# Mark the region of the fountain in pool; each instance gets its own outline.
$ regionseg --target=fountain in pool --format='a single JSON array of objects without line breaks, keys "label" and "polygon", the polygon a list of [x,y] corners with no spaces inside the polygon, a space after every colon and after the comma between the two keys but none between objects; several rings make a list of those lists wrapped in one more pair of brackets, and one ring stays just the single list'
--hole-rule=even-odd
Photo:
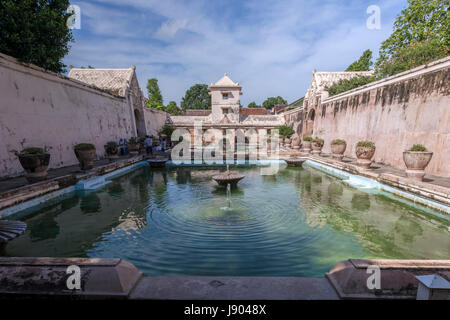
[{"label": "fountain in pool", "polygon": [[230,187],[235,187],[239,181],[246,177],[238,172],[233,171],[229,171],[229,165],[227,165],[227,169],[225,172],[212,175],[212,179],[214,180],[221,186],[228,187],[226,186],[230,185]]}]

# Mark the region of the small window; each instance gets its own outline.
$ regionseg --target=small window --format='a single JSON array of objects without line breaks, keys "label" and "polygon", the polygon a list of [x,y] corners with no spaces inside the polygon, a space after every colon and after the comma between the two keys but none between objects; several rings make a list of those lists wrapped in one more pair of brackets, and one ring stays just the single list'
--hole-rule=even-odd
[{"label": "small window", "polygon": [[224,93],[222,94],[223,96],[224,101],[225,100],[229,98],[229,97],[228,93]]},{"label": "small window", "polygon": [[223,110],[223,114],[228,114],[229,113],[229,109],[228,108],[224,108]]}]

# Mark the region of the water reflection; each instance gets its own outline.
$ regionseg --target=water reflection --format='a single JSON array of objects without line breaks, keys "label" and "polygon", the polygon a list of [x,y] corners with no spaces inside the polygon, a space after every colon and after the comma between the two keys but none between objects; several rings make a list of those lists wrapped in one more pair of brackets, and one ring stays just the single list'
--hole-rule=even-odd
[{"label": "water reflection", "polygon": [[227,204],[226,189],[218,187],[211,177],[216,170],[181,168],[170,170],[155,170],[143,168],[116,179],[102,189],[94,192],[79,193],[23,218],[29,224],[25,234],[9,243],[5,253],[11,256],[120,257],[133,263],[147,275],[321,276],[337,262],[350,258],[444,259],[449,257],[448,223],[403,203],[395,201],[381,193],[368,193],[351,188],[337,179],[306,167],[283,169],[278,176],[261,176],[259,168],[233,170],[242,171],[246,176],[231,193],[232,207],[222,210]]}]

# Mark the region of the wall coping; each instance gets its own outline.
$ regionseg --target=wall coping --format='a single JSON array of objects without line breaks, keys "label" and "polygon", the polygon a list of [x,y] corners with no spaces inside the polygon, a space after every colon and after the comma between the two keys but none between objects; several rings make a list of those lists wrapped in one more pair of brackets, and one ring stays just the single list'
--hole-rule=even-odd
[{"label": "wall coping", "polygon": [[124,97],[118,96],[96,87],[74,79],[72,79],[62,74],[60,74],[44,69],[33,64],[26,63],[18,61],[16,58],[0,53],[0,66],[22,73],[26,75],[37,77],[45,80],[62,84],[68,86],[77,88],[88,92],[93,93],[122,101],[127,99]]},{"label": "wall coping", "polygon": [[443,69],[450,68],[450,56],[437,60],[428,64],[420,66],[416,68],[400,73],[384,79],[376,81],[366,85],[353,89],[331,97],[327,98],[322,101],[322,105],[331,102],[332,102],[351,96],[375,89],[388,85],[403,81],[428,73],[438,71]]}]

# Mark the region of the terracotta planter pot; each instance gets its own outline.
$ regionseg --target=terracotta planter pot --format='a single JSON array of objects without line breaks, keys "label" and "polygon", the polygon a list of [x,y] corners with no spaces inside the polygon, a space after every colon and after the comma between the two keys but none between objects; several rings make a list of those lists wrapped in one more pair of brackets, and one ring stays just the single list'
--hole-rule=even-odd
[{"label": "terracotta planter pot", "polygon": [[312,144],[312,154],[316,155],[320,155],[323,147],[323,145],[318,144],[314,142]]},{"label": "terracotta planter pot", "polygon": [[422,181],[425,174],[424,170],[430,162],[434,152],[421,152],[405,151],[403,154],[403,159],[407,168],[405,172],[408,177],[418,181]]},{"label": "terracotta planter pot", "polygon": [[26,173],[25,176],[28,182],[32,183],[43,180],[47,177],[47,170],[49,165],[50,155],[51,154],[46,153],[42,154],[18,154],[19,160]]},{"label": "terracotta planter pot", "polygon": [[107,156],[110,161],[115,160],[119,158],[120,147],[118,146],[115,148],[105,146],[105,151],[107,155]]},{"label": "terracotta planter pot", "polygon": [[128,147],[130,152],[139,152],[139,145],[138,143],[132,144],[133,143],[128,143]]},{"label": "terracotta planter pot", "polygon": [[376,148],[362,147],[356,147],[357,164],[362,167],[367,169],[371,167],[370,166],[372,162],[372,160],[371,160],[374,155]]},{"label": "terracotta planter pot", "polygon": [[311,152],[311,148],[312,142],[310,141],[303,141],[302,144],[302,152],[309,153]]},{"label": "terracotta planter pot", "polygon": [[83,170],[89,170],[93,168],[94,164],[94,160],[96,155],[96,150],[94,149],[90,149],[92,150],[75,150],[75,154],[77,158],[80,163],[80,168]]},{"label": "terracotta planter pot", "polygon": [[300,149],[301,141],[301,140],[300,136],[296,133],[291,137],[291,148],[295,149],[297,149],[295,150]]},{"label": "terracotta planter pot", "polygon": [[346,149],[347,144],[331,144],[332,157],[337,160],[342,161],[343,157],[344,157],[344,153]]},{"label": "terracotta planter pot", "polygon": [[284,141],[284,147],[288,147],[286,148],[290,147],[291,141],[291,139],[289,138],[285,138]]}]

